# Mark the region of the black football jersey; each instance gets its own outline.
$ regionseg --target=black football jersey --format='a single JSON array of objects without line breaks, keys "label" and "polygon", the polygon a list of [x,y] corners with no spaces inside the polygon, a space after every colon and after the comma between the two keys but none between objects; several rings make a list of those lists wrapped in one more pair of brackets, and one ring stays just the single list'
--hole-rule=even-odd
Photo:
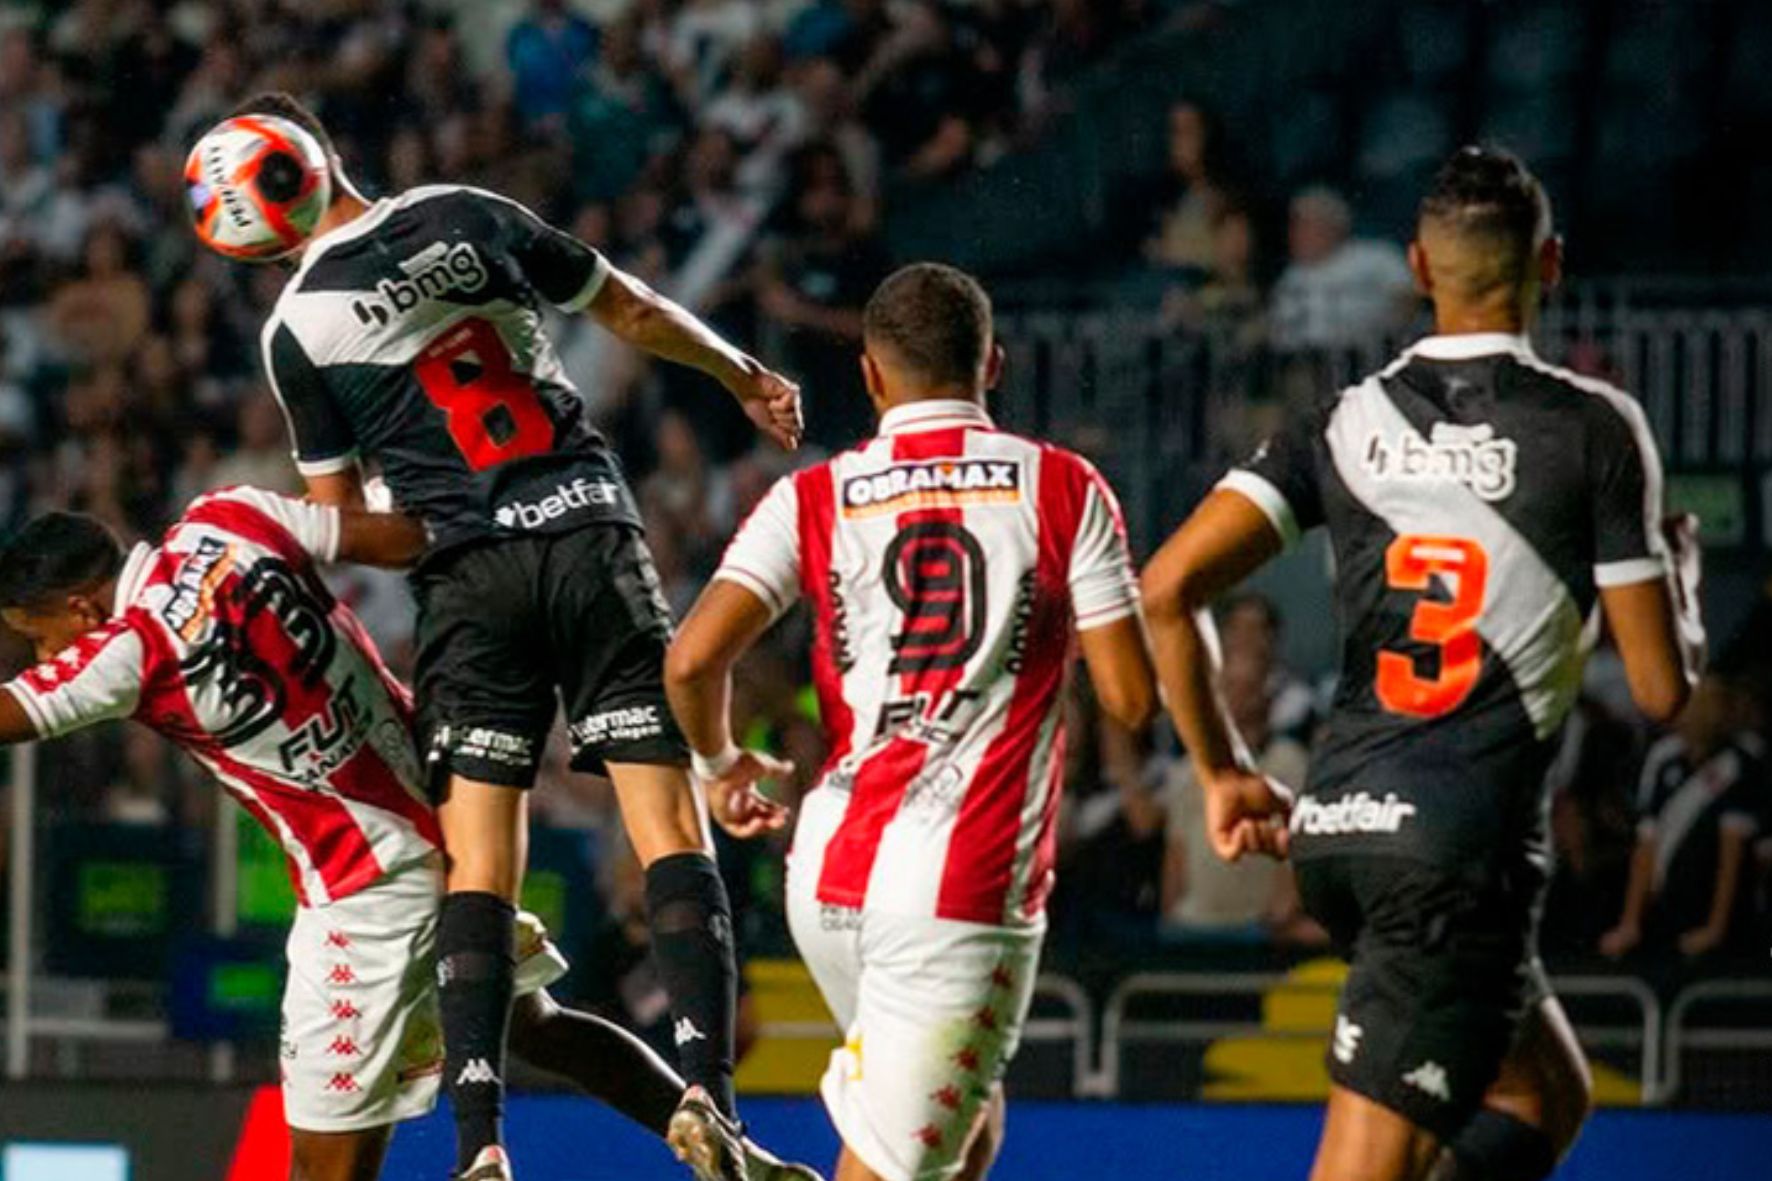
[{"label": "black football jersey", "polygon": [[605,519],[635,524],[639,519],[617,461],[593,427],[542,326],[541,301],[575,312],[594,299],[609,270],[598,252],[549,226],[515,201],[461,186],[427,186],[375,203],[364,215],[310,242],[262,332],[267,375],[288,419],[298,467],[308,476],[346,470],[360,459],[377,461],[399,507],[424,519],[438,548],[484,537],[567,530]]},{"label": "black football jersey", "polygon": [[1523,336],[1473,334],[1425,338],[1385,369],[1297,416],[1221,484],[1254,500],[1287,539],[1318,524],[1329,530],[1342,652],[1341,679],[1292,820],[1296,856],[1350,851],[1392,853],[1446,863],[1512,849],[1543,854],[1546,773],[1559,730],[1577,695],[1598,588],[1665,577],[1660,461],[1639,405],[1615,387],[1544,364]]}]

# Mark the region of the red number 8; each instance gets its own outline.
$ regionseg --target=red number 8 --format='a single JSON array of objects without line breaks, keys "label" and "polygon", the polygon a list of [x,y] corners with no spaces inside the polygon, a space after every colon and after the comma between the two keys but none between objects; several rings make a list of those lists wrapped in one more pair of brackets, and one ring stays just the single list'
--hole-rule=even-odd
[{"label": "red number 8", "polygon": [[546,452],[554,443],[554,425],[537,394],[530,376],[515,371],[508,348],[492,323],[478,317],[457,323],[424,349],[414,364],[413,374],[429,399],[447,415],[447,431],[470,468],[478,472],[512,460]]}]

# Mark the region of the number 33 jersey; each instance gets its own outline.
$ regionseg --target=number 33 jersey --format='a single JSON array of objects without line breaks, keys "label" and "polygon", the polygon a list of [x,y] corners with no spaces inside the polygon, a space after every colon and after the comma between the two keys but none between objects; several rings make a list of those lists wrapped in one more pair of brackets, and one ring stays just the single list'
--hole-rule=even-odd
[{"label": "number 33 jersey", "polygon": [[1343,650],[1341,680],[1292,821],[1296,857],[1361,850],[1447,863],[1508,851],[1543,854],[1543,782],[1558,732],[1579,691],[1587,625],[1601,588],[1662,579],[1667,569],[1659,459],[1639,405],[1612,386],[1540,362],[1523,336],[1473,334],[1424,338],[1381,372],[1294,418],[1221,485],[1254,501],[1287,540],[1316,525],[1327,526]]},{"label": "number 33 jersey", "polygon": [[352,470],[360,457],[377,461],[399,507],[426,520],[438,548],[482,537],[568,530],[600,520],[638,521],[616,459],[587,421],[582,404],[542,327],[542,302],[575,312],[590,304],[607,276],[609,266],[595,250],[545,224],[520,205],[485,191],[456,186],[426,186],[375,203],[361,217],[312,240],[262,332],[266,372],[288,419],[298,467],[308,477]]},{"label": "number 33 jersey", "polygon": [[735,537],[716,576],[747,588],[778,613],[803,597],[812,610],[815,637],[811,663],[830,754],[818,791],[847,797],[841,820],[824,847],[816,897],[824,905],[1013,926],[1039,922],[1053,873],[1054,823],[1063,763],[1062,702],[1075,633],[1126,618],[1137,608],[1123,524],[1112,491],[1086,462],[1064,450],[996,431],[980,406],[964,401],[932,401],[893,408],[869,444],[778,481]]}]

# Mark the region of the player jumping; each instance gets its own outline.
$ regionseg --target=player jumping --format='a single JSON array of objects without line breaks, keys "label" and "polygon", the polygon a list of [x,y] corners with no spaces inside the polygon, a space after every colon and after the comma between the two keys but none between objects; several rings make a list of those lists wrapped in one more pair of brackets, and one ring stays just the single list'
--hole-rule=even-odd
[{"label": "player jumping", "polygon": [[[289,939],[280,1066],[296,1181],[374,1181],[394,1123],[428,1113],[435,1101],[443,1062],[433,958],[443,876],[438,825],[426,801],[407,692],[387,671],[355,616],[320,581],[314,563],[336,559],[401,566],[423,551],[424,532],[406,518],[323,507],[248,489],[232,489],[198,500],[155,548],[142,543],[127,554],[106,527],[90,517],[59,513],[37,518],[0,549],[0,616],[34,645],[42,662],[0,691],[0,744],[52,738],[108,719],[133,718],[192,753],[285,849],[300,904]],[[520,915],[512,1044],[526,1061],[571,1080],[663,1138],[686,1087],[643,1043],[611,1023],[555,1005],[544,990],[567,966],[532,916]],[[805,1177],[746,1143],[746,1172],[755,1181]]]},{"label": "player jumping", "polygon": [[692,1086],[672,1130],[672,1146],[705,1177],[734,1176],[739,1166],[732,1089],[736,973],[729,906],[660,679],[670,620],[620,465],[593,429],[541,326],[540,303],[584,312],[631,345],[716,377],[758,425],[785,447],[799,441],[799,391],[580,242],[546,225],[516,202],[457,185],[424,187],[370,204],[349,185],[323,126],[292,98],[276,94],[248,100],[236,115],[278,117],[316,139],[332,167],[332,198],[262,334],[266,369],[289,418],[298,463],[315,501],[342,506],[362,503],[360,460],[377,461],[399,507],[426,523],[433,543],[412,579],[419,609],[417,694],[426,756],[443,785],[438,810],[449,860],[438,948],[447,1073],[458,1132],[458,1168],[464,1181],[508,1178],[501,1142],[505,1036],[513,983],[509,946],[526,845],[526,795],[560,698],[564,702],[577,771],[608,771],[645,878],[654,957],[672,1004],[679,1058]]},{"label": "player jumping", "polygon": [[1061,703],[1076,636],[1103,710],[1125,726],[1142,726],[1154,706],[1154,688],[1118,504],[1100,475],[1071,452],[995,430],[982,402],[1002,366],[987,296],[971,278],[947,266],[913,265],[888,278],[865,307],[862,370],[881,425],[872,443],[778,482],[739,532],[670,649],[666,686],[718,818],[741,835],[786,823],[784,810],[755,791],[755,782],[785,769],[767,756],[735,747],[730,726],[730,668],[784,610],[803,597],[814,614],[813,672],[831,754],[820,783],[804,800],[788,868],[788,912],[794,939],[847,1038],[822,1079],[823,1098],[844,1143],[838,1181],[924,1181],[985,1175],[1002,1135],[1002,1075],[1016,1048],[1032,995],[1053,867],[1054,825],[1063,765]]},{"label": "player jumping", "polygon": [[[1587,1064],[1536,957],[1536,925],[1548,873],[1544,774],[1581,681],[1585,628],[1597,602],[1622,654],[1633,698],[1651,719],[1671,719],[1685,701],[1704,647],[1696,603],[1697,557],[1688,530],[1664,530],[1660,463],[1640,407],[1616,388],[1542,363],[1527,340],[1542,292],[1560,277],[1561,253],[1543,187],[1517,159],[1499,150],[1464,148],[1443,167],[1422,206],[1410,260],[1420,288],[1433,301],[1436,330],[1382,371],[1295,418],[1217,488],[1154,558],[1144,576],[1145,605],[1166,700],[1198,770],[1214,844],[1223,857],[1291,850],[1306,910],[1332,933],[1351,962],[1328,1055],[1332,1092],[1312,1181],[1534,1181],[1549,1175],[1580,1129],[1591,1099]],[[1302,793],[1292,806],[1245,762],[1215,694],[1214,662],[1196,614],[1315,525],[1329,530],[1343,643],[1342,678]]]}]

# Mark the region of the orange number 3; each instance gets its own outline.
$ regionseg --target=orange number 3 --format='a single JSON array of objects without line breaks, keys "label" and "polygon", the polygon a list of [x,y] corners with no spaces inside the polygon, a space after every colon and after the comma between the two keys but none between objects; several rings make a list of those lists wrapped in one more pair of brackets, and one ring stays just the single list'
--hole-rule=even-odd
[{"label": "orange number 3", "polygon": [[1427,591],[1436,573],[1455,583],[1451,601],[1420,600],[1411,618],[1410,638],[1440,648],[1439,673],[1431,678],[1420,675],[1414,656],[1383,650],[1377,656],[1376,692],[1383,707],[1394,713],[1427,718],[1443,716],[1462,704],[1476,683],[1481,669],[1481,641],[1475,625],[1483,606],[1488,569],[1488,555],[1478,543],[1463,539],[1415,535],[1398,537],[1385,553],[1388,586],[1396,590]]}]

